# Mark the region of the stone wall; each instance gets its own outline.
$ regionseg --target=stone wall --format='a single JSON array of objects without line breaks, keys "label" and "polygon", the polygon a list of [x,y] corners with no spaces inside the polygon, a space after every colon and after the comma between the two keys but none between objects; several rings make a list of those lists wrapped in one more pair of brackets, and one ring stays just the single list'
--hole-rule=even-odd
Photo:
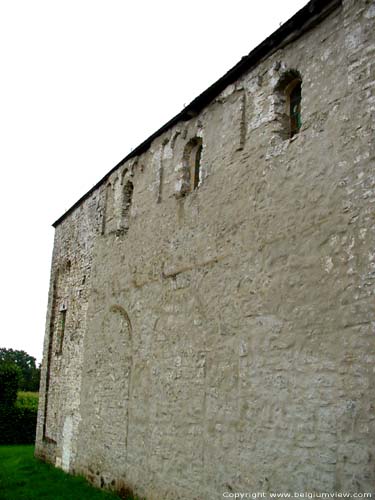
[{"label": "stone wall", "polygon": [[[175,126],[156,139],[146,153],[125,163],[57,226],[52,268],[36,453],[73,473],[84,473],[95,485],[118,489],[126,486],[149,499],[220,499],[224,492],[325,491],[373,492],[375,482],[374,461],[374,280],[375,276],[374,205],[375,3],[363,0],[347,0],[321,23],[270,55],[223,92],[196,117]],[[291,139],[286,139],[279,111],[278,83],[289,70],[297,70],[302,78],[302,129]],[[200,182],[197,189],[185,192],[187,146],[202,141]],[[61,320],[65,314],[64,338],[61,342]]]},{"label": "stone wall", "polygon": [[[80,420],[79,413],[81,378],[83,354],[83,339],[87,329],[87,310],[89,299],[91,270],[94,244],[103,224],[103,195],[99,189],[93,196],[86,201],[56,228],[52,264],[42,370],[36,448],[37,455],[69,470],[71,452],[75,453],[77,427]],[[70,444],[63,459],[63,448],[69,440]]]}]

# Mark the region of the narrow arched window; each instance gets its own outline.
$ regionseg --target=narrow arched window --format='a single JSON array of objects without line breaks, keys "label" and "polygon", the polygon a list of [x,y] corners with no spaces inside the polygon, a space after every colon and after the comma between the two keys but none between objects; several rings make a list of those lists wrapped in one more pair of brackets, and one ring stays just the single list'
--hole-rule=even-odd
[{"label": "narrow arched window", "polygon": [[296,70],[287,70],[280,78],[276,87],[275,112],[276,118],[279,123],[279,132],[282,138],[286,139],[294,136],[300,131],[302,124],[301,112],[302,94],[302,79],[300,73]]},{"label": "narrow arched window", "polygon": [[201,166],[202,144],[202,138],[195,137],[189,141],[185,147],[183,159],[183,180],[181,190],[181,194],[184,195],[198,188],[200,184],[201,180]]},{"label": "narrow arched window", "polygon": [[290,129],[290,137],[292,137],[299,132],[302,124],[301,117],[301,80],[296,80],[291,83],[292,86],[289,92],[289,107]]}]

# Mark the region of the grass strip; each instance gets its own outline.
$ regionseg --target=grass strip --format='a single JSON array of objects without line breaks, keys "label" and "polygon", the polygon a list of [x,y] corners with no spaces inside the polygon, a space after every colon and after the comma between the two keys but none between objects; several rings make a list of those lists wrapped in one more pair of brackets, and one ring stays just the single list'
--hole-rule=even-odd
[{"label": "grass strip", "polygon": [[106,492],[93,487],[82,477],[72,476],[50,465],[38,460],[34,456],[34,446],[30,445],[25,446],[14,445],[10,446],[0,446],[0,500],[119,500],[118,496],[110,492]]}]

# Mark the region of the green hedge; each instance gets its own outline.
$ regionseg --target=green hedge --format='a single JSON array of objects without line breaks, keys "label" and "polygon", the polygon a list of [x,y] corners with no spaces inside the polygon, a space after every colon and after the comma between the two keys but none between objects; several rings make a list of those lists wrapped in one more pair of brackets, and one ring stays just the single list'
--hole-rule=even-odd
[{"label": "green hedge", "polygon": [[21,377],[21,372],[19,368],[15,365],[9,364],[0,364],[0,405],[12,406],[15,402],[17,398],[17,392],[19,384]]},{"label": "green hedge", "polygon": [[14,406],[0,405],[0,444],[33,444],[35,441],[37,414],[35,410],[29,408],[25,408]]},{"label": "green hedge", "polygon": [[16,403],[19,378],[19,369],[13,365],[7,365],[5,364],[0,366],[0,444],[33,444],[35,440],[37,413],[37,407],[32,399],[29,395],[22,395]]}]

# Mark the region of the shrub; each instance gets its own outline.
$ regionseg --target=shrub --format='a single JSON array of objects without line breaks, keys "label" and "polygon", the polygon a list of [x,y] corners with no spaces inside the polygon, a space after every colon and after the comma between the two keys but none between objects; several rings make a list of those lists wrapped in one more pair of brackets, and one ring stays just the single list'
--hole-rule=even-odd
[{"label": "shrub", "polygon": [[17,393],[18,387],[21,377],[21,371],[16,365],[12,364],[0,364],[0,405],[8,405],[13,406],[17,398]]},{"label": "shrub", "polygon": [[30,444],[35,442],[35,438],[37,415],[37,395],[30,393],[21,393],[17,403],[17,389],[20,378],[20,371],[18,367],[14,365],[2,364],[0,367],[0,444]]}]

